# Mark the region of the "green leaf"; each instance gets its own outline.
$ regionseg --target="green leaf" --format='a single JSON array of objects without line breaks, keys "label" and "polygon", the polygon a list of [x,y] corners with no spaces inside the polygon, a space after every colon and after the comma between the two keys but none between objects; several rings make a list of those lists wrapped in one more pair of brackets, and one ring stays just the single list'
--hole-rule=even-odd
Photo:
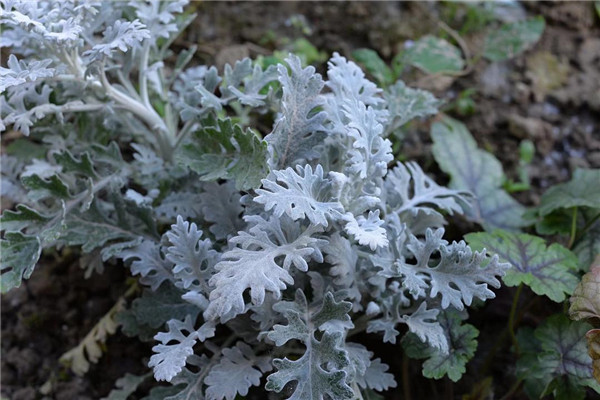
[{"label": "green leaf", "polygon": [[6,154],[14,156],[21,160],[29,162],[33,159],[44,159],[47,152],[46,148],[42,145],[35,143],[28,139],[22,138],[18,138],[6,146]]},{"label": "green leaf", "polygon": [[93,167],[93,163],[88,153],[83,153],[79,159],[73,156],[70,151],[67,150],[65,151],[54,155],[55,160],[58,164],[62,166],[62,173],[77,173],[87,177],[93,178],[97,177],[96,173]]},{"label": "green leaf", "polygon": [[200,310],[195,306],[186,301],[182,300],[182,296],[185,292],[176,288],[171,283],[163,283],[156,291],[144,290],[143,296],[133,301],[131,308],[139,322],[148,325],[153,328],[160,328],[170,319],[179,319],[183,320],[187,315],[191,315],[195,319]]},{"label": "green leaf", "polygon": [[380,86],[386,87],[394,81],[394,76],[393,72],[387,64],[380,57],[376,51],[370,49],[362,48],[352,52],[352,56],[358,63],[362,64],[367,71],[376,79]]},{"label": "green leaf", "polygon": [[512,268],[508,270],[503,278],[504,283],[508,286],[516,286],[523,283],[529,286],[536,294],[548,296],[552,300],[556,302],[563,302],[567,295],[572,293],[579,281],[576,272],[578,268],[577,259],[573,253],[559,244],[555,243],[547,247],[545,241],[538,237],[526,234],[519,234],[498,230],[491,233],[469,233],[464,237],[472,248],[480,250],[485,248],[489,254],[497,254],[501,261],[510,263]]},{"label": "green leaf", "polygon": [[591,265],[589,272],[583,276],[581,281],[577,286],[570,299],[570,303],[569,314],[572,319],[577,320],[593,318],[600,318],[600,253],[596,259],[593,265]]},{"label": "green leaf", "polygon": [[600,384],[594,380],[592,372],[592,360],[587,351],[585,334],[592,326],[586,323],[570,321],[566,316],[560,314],[549,317],[532,335],[531,330],[519,332],[518,336],[520,347],[524,351],[517,363],[517,377],[524,379],[525,391],[531,398],[538,398],[550,394],[554,394],[555,398],[567,400],[585,399],[585,386],[590,387],[600,394]]},{"label": "green leaf", "polygon": [[49,197],[61,199],[69,199],[70,197],[68,186],[56,175],[52,175],[49,179],[43,179],[37,175],[23,176],[20,180],[24,186],[31,191],[28,196],[34,200],[38,200]]},{"label": "green leaf", "polygon": [[39,238],[25,235],[19,232],[8,232],[0,242],[1,251],[0,264],[1,275],[0,292],[5,293],[14,288],[19,287],[23,279],[29,278],[41,254],[41,246]]},{"label": "green leaf", "polygon": [[234,179],[238,190],[258,187],[262,178],[267,175],[267,144],[256,136],[250,129],[243,133],[241,126],[232,123],[230,119],[217,120],[217,126],[209,126],[193,134],[190,142],[181,147],[176,159],[183,165],[198,173],[202,180]]},{"label": "green leaf", "polygon": [[406,59],[409,64],[420,69],[428,74],[449,73],[456,73],[461,71],[465,67],[465,62],[462,57],[460,50],[445,40],[429,35],[419,38],[406,53]]},{"label": "green leaf", "polygon": [[18,204],[15,211],[9,210],[5,210],[0,218],[0,229],[8,231],[19,231],[24,228],[33,225],[40,224],[42,225],[52,219],[51,217],[44,216],[28,206],[23,204]]},{"label": "green leaf", "polygon": [[537,220],[535,226],[536,232],[540,235],[569,234],[571,229],[572,219],[572,212],[568,210],[564,209],[557,210],[539,219],[536,209],[529,209],[526,213],[528,217],[532,217],[532,222]]},{"label": "green leaf", "polygon": [[478,148],[476,143],[464,124],[450,118],[445,119],[432,125],[431,134],[434,143],[432,150],[434,157],[442,170],[451,176],[450,187],[456,189],[469,191],[475,195],[472,204],[472,210],[467,214],[470,219],[482,225],[486,231],[498,228],[514,231],[528,224],[521,218],[525,208],[500,188],[505,180],[501,164],[493,155]]},{"label": "green leaf", "polygon": [[528,49],[539,40],[545,28],[545,20],[541,15],[527,20],[504,24],[499,29],[491,31],[487,36],[485,40],[483,56],[492,61],[500,61],[509,59]]},{"label": "green leaf", "polygon": [[439,379],[447,375],[452,381],[457,382],[466,371],[466,363],[474,356],[477,346],[477,338],[479,331],[473,326],[469,324],[461,324],[463,318],[460,313],[454,310],[450,310],[440,313],[438,320],[445,331],[450,348],[448,353],[445,353],[439,349],[431,347],[424,343],[413,333],[407,333],[401,342],[406,353],[409,357],[418,359],[427,358],[423,365],[423,375],[428,378]]},{"label": "green leaf", "polygon": [[568,182],[556,185],[548,189],[542,196],[537,210],[541,216],[545,216],[556,210],[561,208],[582,207],[587,207],[600,209],[600,169],[577,169],[574,173],[572,179]]}]

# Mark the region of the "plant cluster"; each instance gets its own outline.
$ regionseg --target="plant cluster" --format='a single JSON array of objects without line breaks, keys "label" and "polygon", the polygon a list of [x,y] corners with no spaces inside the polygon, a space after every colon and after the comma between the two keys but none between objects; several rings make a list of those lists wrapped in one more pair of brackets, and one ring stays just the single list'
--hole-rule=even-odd
[{"label": "plant cluster", "polygon": [[[476,350],[478,330],[467,322],[467,307],[492,298],[502,279],[506,285],[529,285],[536,293],[560,302],[572,293],[599,242],[587,235],[598,226],[598,171],[579,171],[568,188],[554,187],[527,221],[522,216],[524,209],[502,189],[503,175],[499,162],[478,147],[463,124],[446,117],[432,125],[433,153],[442,170],[451,176],[449,188],[436,184],[415,162],[395,162],[389,137],[413,119],[437,114],[441,102],[426,91],[409,88],[399,79],[379,89],[355,63],[335,53],[328,63],[327,80],[292,54],[282,63],[265,67],[247,58],[225,67],[221,75],[215,67],[190,66],[195,48],[175,54],[169,47],[195,16],[184,13],[185,1],[79,2],[2,1],[2,45],[12,49],[6,68],[0,68],[1,128],[19,131],[28,138],[11,141],[2,158],[2,199],[16,204],[2,213],[1,291],[5,293],[30,277],[43,252],[77,246],[89,275],[102,272],[106,264],[125,264],[145,290],[130,303],[136,283],[78,346],[61,358],[79,375],[102,355],[101,343],[120,326],[124,334],[157,341],[149,362],[156,380],[173,384],[153,388],[146,399],[231,399],[248,394],[252,385],[289,399],[366,399],[397,385],[382,359],[353,338],[361,332],[379,334],[384,342],[399,343],[408,357],[423,359],[423,376],[459,380]],[[554,316],[535,331],[511,332],[522,351],[520,370],[528,393],[582,394],[586,385],[600,392],[582,337],[591,326]],[[564,210],[574,209],[572,219],[581,236],[571,236],[575,257],[568,249],[516,231],[536,221],[548,233],[563,232]],[[446,218],[461,213],[490,232],[469,234],[463,242],[444,240]],[[583,305],[597,283],[593,270],[577,289],[574,312],[586,318]],[[127,398],[147,376],[125,375],[108,399]],[[535,374],[523,375],[532,364],[538,367]]]}]

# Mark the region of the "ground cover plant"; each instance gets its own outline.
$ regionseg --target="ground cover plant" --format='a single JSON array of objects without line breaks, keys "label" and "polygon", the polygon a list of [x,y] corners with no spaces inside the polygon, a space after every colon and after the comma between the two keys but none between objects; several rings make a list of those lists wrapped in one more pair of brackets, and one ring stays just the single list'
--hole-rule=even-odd
[{"label": "ground cover plant", "polygon": [[[171,45],[195,16],[186,12],[186,2],[35,3],[6,1],[2,3],[3,44],[11,53],[1,72],[2,128],[25,135],[7,145],[2,158],[2,197],[15,205],[2,213],[2,293],[19,287],[36,272],[38,261],[46,255],[77,250],[89,277],[102,273],[106,265],[127,266],[136,280],[79,344],[60,358],[76,375],[83,375],[102,357],[105,341],[117,331],[154,343],[147,364],[153,372],[122,377],[107,399],[141,396],[150,399],[233,399],[237,397],[316,399],[384,398],[400,384],[406,398],[408,380],[390,369],[372,344],[374,339],[392,344],[399,357],[421,359],[424,378],[460,381],[476,351],[479,328],[467,322],[469,307],[481,307],[501,284],[517,287],[502,336],[512,340],[512,351],[518,356],[514,384],[505,395],[521,392],[530,397],[582,398],[600,390],[598,375],[598,334],[590,323],[579,320],[598,318],[597,276],[600,170],[579,169],[570,181],[546,190],[538,207],[527,210],[512,197],[500,163],[490,153],[480,149],[463,123],[437,112],[444,103],[425,90],[410,88],[399,78],[403,68],[415,68],[431,74],[464,72],[475,61],[448,41],[428,35],[396,60],[393,71],[371,52],[360,51],[355,56],[380,83],[378,88],[353,61],[334,52],[323,76],[294,54],[255,61],[246,58],[223,68],[192,66],[194,47],[173,55]],[[432,153],[440,169],[451,178],[447,187],[437,184],[415,161],[400,161],[392,143],[412,120],[438,115],[431,125]],[[529,49],[544,29],[544,19],[502,25],[488,35],[484,56],[493,62]],[[571,297],[570,319],[561,310],[535,327],[519,327],[520,296],[525,287],[559,304]],[[456,241],[447,237],[445,224],[459,215],[484,229]],[[139,388],[152,379],[171,385],[152,385],[141,395]],[[43,391],[52,392],[51,380]]]}]

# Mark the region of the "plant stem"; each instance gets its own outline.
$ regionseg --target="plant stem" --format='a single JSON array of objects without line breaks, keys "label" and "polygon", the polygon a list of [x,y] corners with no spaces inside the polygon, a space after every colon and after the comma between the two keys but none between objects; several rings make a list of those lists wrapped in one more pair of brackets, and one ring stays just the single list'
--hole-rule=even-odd
[{"label": "plant stem", "polygon": [[140,96],[144,105],[148,108],[152,108],[149,100],[148,89],[148,85],[147,72],[149,59],[150,45],[150,41],[146,40],[142,48],[142,56],[140,61],[139,74],[139,78]]},{"label": "plant stem", "polygon": [[569,249],[571,249],[574,243],[576,235],[577,223],[577,207],[576,205],[573,209],[572,214],[571,227],[570,238],[567,247]]},{"label": "plant stem", "polygon": [[509,332],[517,355],[520,353],[518,343],[514,329],[515,327],[515,320],[516,310],[521,292],[523,288],[523,283],[519,284],[519,285],[513,298],[513,301],[511,307],[508,325],[509,327]]}]

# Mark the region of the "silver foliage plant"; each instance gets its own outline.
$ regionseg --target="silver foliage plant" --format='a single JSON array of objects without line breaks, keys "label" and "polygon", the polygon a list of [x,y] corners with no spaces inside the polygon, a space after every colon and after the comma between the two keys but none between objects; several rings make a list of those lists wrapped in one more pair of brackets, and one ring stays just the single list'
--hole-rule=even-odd
[{"label": "silver foliage plant", "polygon": [[[291,54],[284,65],[263,69],[248,59],[226,66],[221,77],[214,67],[188,66],[195,49],[179,53],[173,66],[165,64],[175,37],[194,17],[181,15],[185,2],[18,2],[7,0],[2,1],[2,45],[12,48],[7,68],[0,68],[2,129],[11,128],[44,142],[45,155],[32,161],[10,155],[3,158],[3,195],[20,205],[3,214],[2,290],[8,290],[30,276],[44,247],[78,246],[100,263],[121,259],[148,289],[122,321],[123,331],[142,336],[142,326],[160,328],[149,364],[156,379],[172,382],[173,388],[155,388],[148,398],[185,399],[233,399],[262,384],[271,394],[291,399],[352,399],[397,386],[386,364],[363,345],[352,341],[354,334],[364,331],[381,335],[385,342],[395,343],[402,331],[407,343],[417,341],[424,348],[417,357],[439,360],[430,376],[460,376],[469,357],[456,346],[469,347],[455,338],[462,328],[476,335],[476,329],[461,323],[466,317],[465,306],[495,297],[490,287],[497,288],[507,266],[464,244],[443,240],[445,216],[466,211],[471,194],[438,186],[415,162],[395,163],[388,134],[411,119],[432,114],[439,103],[430,93],[408,88],[401,82],[384,91],[368,80],[357,65],[336,53],[328,63],[327,80]],[[250,125],[258,115],[274,114],[274,127],[262,138]],[[139,310],[175,293],[150,315]],[[413,97],[426,106],[409,108]]]}]

